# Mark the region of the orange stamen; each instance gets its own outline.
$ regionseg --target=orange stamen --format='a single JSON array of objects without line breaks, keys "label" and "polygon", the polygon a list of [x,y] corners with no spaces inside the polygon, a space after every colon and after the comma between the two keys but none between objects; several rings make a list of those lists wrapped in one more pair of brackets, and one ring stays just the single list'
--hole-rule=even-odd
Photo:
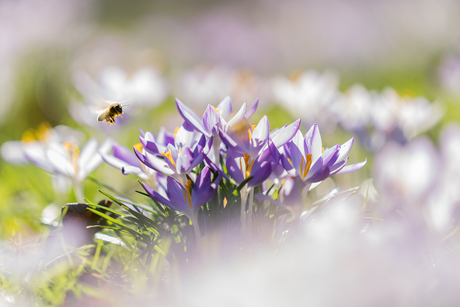
[{"label": "orange stamen", "polygon": [[143,147],[142,143],[136,143],[138,144],[134,144],[134,146],[136,149],[137,150],[140,152],[142,152],[143,148]]},{"label": "orange stamen", "polygon": [[306,158],[302,157],[301,163],[301,167],[300,172],[301,178],[305,178],[309,172],[310,169],[312,164],[312,154],[306,154],[305,157]]},{"label": "orange stamen", "polygon": [[184,200],[189,204],[190,208],[192,208],[192,203],[190,190],[192,181],[189,179],[185,185],[185,191],[183,191]]},{"label": "orange stamen", "polygon": [[176,127],[174,133],[174,139],[175,139],[178,132],[179,131],[179,127]]},{"label": "orange stamen", "polygon": [[175,161],[173,159],[171,153],[171,149],[168,149],[168,152],[163,152],[162,155],[163,155],[167,158],[168,158],[171,163],[172,163],[175,168],[176,166]]},{"label": "orange stamen", "polygon": [[67,150],[70,156],[75,172],[78,172],[78,165],[79,149],[74,143],[70,142],[65,142],[61,144],[63,145],[63,147]]}]

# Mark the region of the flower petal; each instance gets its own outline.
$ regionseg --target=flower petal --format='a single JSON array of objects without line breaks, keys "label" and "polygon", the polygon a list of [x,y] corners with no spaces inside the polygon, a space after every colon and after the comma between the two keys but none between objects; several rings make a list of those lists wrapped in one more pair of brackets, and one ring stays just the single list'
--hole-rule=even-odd
[{"label": "flower petal", "polygon": [[322,150],[322,142],[320,133],[317,124],[314,124],[310,129],[305,136],[305,153],[307,154],[311,153],[312,155],[312,161],[314,162],[321,156]]},{"label": "flower petal", "polygon": [[244,177],[241,168],[245,169],[244,162],[244,158],[239,154],[235,151],[229,148],[227,152],[226,164],[227,170],[230,176],[239,184],[243,182],[244,181]]},{"label": "flower petal", "polygon": [[228,127],[230,127],[236,124],[241,120],[242,120],[246,111],[247,107],[246,103],[243,103],[243,104],[237,113],[228,121],[227,126]]},{"label": "flower petal", "polygon": [[246,112],[245,117],[247,119],[249,119],[254,114],[257,109],[259,103],[259,99],[257,99],[255,103],[251,108],[250,110]]},{"label": "flower petal", "polygon": [[227,119],[232,113],[232,102],[230,97],[228,96],[226,96],[216,107],[221,114],[220,115],[225,119]]},{"label": "flower petal", "polygon": [[134,151],[139,160],[146,166],[156,171],[165,175],[171,175],[175,173],[175,171],[171,169],[165,161],[164,159],[161,159],[154,156],[150,156],[150,158],[148,158],[141,153],[135,148],[134,147]]},{"label": "flower petal", "polygon": [[364,160],[364,161],[357,163],[349,165],[346,166],[336,173],[337,174],[344,174],[353,172],[358,170],[362,168],[367,163],[367,159]]},{"label": "flower petal", "polygon": [[218,133],[218,128],[220,121],[220,116],[216,110],[210,105],[208,105],[203,115],[203,125],[208,134],[214,135]]},{"label": "flower petal", "polygon": [[210,134],[204,127],[201,118],[200,118],[188,107],[178,99],[176,97],[176,105],[180,114],[186,122],[187,122],[191,125],[197,130],[206,135],[207,135],[209,138]]},{"label": "flower petal", "polygon": [[293,123],[287,126],[285,126],[279,129],[279,130],[276,134],[272,139],[273,142],[277,148],[282,146],[288,142],[295,136],[299,129],[301,121],[300,118]]},{"label": "flower petal", "polygon": [[[139,167],[141,166],[139,161],[133,152],[126,147],[121,145],[117,143],[114,143],[112,147],[114,157],[125,162],[125,164],[131,165],[134,166]],[[106,156],[105,153],[104,156]]]},{"label": "flower petal", "polygon": [[249,154],[254,157],[258,156],[258,155],[260,151],[266,144],[268,140],[270,129],[269,121],[267,116],[264,116],[259,122],[255,128],[252,132],[251,138],[250,141],[250,150]]},{"label": "flower petal", "polygon": [[340,146],[340,150],[338,158],[337,157],[337,162],[339,162],[345,159],[345,158],[349,153],[352,147],[354,141],[353,136],[352,138]]}]

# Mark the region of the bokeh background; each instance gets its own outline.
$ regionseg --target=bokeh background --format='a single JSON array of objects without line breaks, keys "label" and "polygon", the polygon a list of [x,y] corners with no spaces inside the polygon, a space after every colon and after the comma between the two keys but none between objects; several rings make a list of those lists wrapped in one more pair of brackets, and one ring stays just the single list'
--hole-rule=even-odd
[{"label": "bokeh background", "polygon": [[[404,144],[415,136],[423,135],[437,146],[444,127],[460,119],[460,3],[456,0],[396,0],[256,1],[200,1],[46,0],[0,0],[0,145],[22,140],[27,132],[47,122],[51,127],[65,125],[79,131],[82,141],[94,135],[101,143],[109,137],[128,147],[138,142],[139,129],[156,132],[162,125],[172,131],[183,122],[175,109],[174,98],[179,98],[201,114],[208,103],[216,105],[228,94],[237,106],[245,102],[252,105],[257,98],[260,103],[254,122],[267,113],[273,129],[302,118],[304,134],[315,121],[320,124],[324,144],[330,146],[354,136],[356,140],[349,162],[370,161],[360,173],[348,175],[326,184],[316,192],[319,198],[335,186],[346,188],[358,186],[366,179],[378,176],[381,172],[374,167],[374,155],[381,153],[387,139]],[[71,189],[56,187],[47,173],[18,158],[20,154],[3,146],[0,164],[0,240],[21,244],[49,231],[43,220],[43,209],[50,205],[55,209],[76,198]],[[426,111],[431,116],[421,115],[421,122],[406,129],[403,123],[368,138],[362,134],[372,129],[380,132],[377,120],[370,124],[368,102],[373,99],[388,101],[422,99],[421,105],[437,106]],[[98,201],[98,182],[104,182],[122,193],[129,193],[138,188],[138,182],[103,163],[84,183],[85,196]],[[125,110],[125,118],[112,127],[97,121],[89,106],[95,96],[116,100],[130,99],[131,103]],[[395,107],[391,116],[397,117],[399,107]],[[415,113],[408,112],[409,119],[416,117]],[[379,182],[385,186],[386,176]]]}]

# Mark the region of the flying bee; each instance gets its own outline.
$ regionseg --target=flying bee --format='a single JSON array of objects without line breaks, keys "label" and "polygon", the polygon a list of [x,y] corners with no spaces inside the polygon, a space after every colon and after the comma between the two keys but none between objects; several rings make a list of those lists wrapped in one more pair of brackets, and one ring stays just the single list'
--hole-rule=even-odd
[{"label": "flying bee", "polygon": [[106,101],[104,102],[111,103],[107,108],[103,110],[98,114],[97,119],[99,121],[106,121],[110,123],[110,125],[116,124],[115,119],[118,116],[122,118],[123,110],[122,108],[125,106],[128,106],[128,104],[113,103]]}]

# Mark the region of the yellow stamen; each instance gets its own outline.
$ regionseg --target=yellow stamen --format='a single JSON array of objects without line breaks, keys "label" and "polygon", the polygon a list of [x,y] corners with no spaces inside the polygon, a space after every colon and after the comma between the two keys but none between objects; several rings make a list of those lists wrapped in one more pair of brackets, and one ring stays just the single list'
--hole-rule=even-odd
[{"label": "yellow stamen", "polygon": [[79,148],[72,142],[65,142],[61,144],[63,145],[63,147],[67,150],[70,156],[75,172],[78,172],[78,164],[79,152]]},{"label": "yellow stamen", "polygon": [[138,144],[134,144],[134,146],[136,149],[137,150],[140,152],[142,152],[143,148],[143,147],[142,143],[136,143]]},{"label": "yellow stamen", "polygon": [[172,166],[176,167],[175,161],[173,159],[171,153],[171,149],[168,149],[168,152],[163,152],[162,155],[163,155],[170,160],[170,162],[174,165]]},{"label": "yellow stamen", "polygon": [[32,142],[38,140],[36,139],[35,130],[33,129],[29,129],[23,133],[22,137],[22,141],[25,142]]},{"label": "yellow stamen", "polygon": [[52,128],[50,124],[46,122],[42,122],[39,126],[37,130],[37,135],[39,140],[45,143],[50,134]]},{"label": "yellow stamen", "polygon": [[324,153],[324,149],[325,150],[323,146],[322,148],[322,153]]},{"label": "yellow stamen", "polygon": [[174,133],[174,139],[175,139],[178,132],[179,131],[179,127],[176,127]]},{"label": "yellow stamen", "polygon": [[225,199],[224,197],[223,202],[223,207],[225,208],[228,202],[226,197]]},{"label": "yellow stamen", "polygon": [[289,78],[291,81],[291,82],[295,83],[299,78],[302,74],[303,73],[302,70],[298,69],[296,69],[292,71],[289,77]]},{"label": "yellow stamen", "polygon": [[44,122],[39,125],[37,129],[29,129],[23,134],[22,139],[23,142],[28,142],[37,141],[46,142],[51,132],[52,127],[46,122]]},{"label": "yellow stamen", "polygon": [[305,178],[309,172],[310,169],[312,164],[312,154],[306,154],[304,158],[303,156],[301,162],[301,167],[300,172],[301,178]]},{"label": "yellow stamen", "polygon": [[218,114],[218,109],[216,107],[212,106],[212,107]]},{"label": "yellow stamen", "polygon": [[245,179],[249,178],[251,173],[252,168],[254,161],[252,160],[250,155],[246,153],[244,153],[244,164],[245,168],[243,172],[243,166],[242,162],[243,158],[240,158],[240,168],[243,174]]},{"label": "yellow stamen", "polygon": [[192,203],[190,190],[192,181],[189,178],[188,180],[184,187],[185,187],[185,191],[183,191],[184,200],[189,204],[190,208],[192,208]]},{"label": "yellow stamen", "polygon": [[249,141],[252,137],[252,133],[254,130],[256,126],[257,125],[251,125],[250,127],[252,128],[248,129],[249,139]]}]

